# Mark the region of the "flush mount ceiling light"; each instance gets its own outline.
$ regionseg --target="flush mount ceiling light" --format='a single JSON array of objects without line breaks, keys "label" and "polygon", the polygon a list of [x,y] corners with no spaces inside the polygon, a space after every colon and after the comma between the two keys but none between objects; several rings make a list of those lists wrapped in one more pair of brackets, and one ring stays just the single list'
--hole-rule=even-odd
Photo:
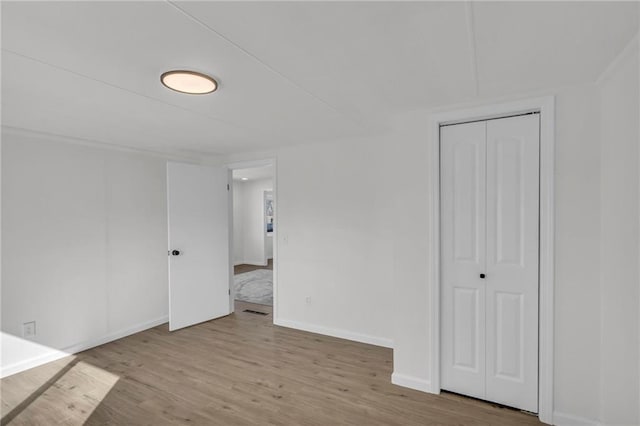
[{"label": "flush mount ceiling light", "polygon": [[209,76],[195,71],[176,70],[166,72],[161,75],[161,81],[163,85],[170,89],[181,93],[190,94],[206,94],[214,92],[218,86],[216,80]]},{"label": "flush mount ceiling light", "polygon": [[242,177],[241,180],[243,181],[245,181],[250,180],[246,177]]}]

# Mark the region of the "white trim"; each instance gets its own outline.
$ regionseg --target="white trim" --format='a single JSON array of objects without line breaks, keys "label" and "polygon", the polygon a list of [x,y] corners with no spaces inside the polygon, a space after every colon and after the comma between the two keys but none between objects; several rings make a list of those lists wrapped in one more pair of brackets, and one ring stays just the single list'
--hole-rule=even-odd
[{"label": "white trim", "polygon": [[227,211],[228,241],[228,256],[229,260],[228,275],[228,298],[229,314],[234,313],[235,311],[235,282],[234,278],[235,256],[234,238],[233,234],[234,224],[234,188],[232,176],[232,170],[227,169],[227,186],[228,190],[227,197]]},{"label": "white trim", "polygon": [[110,333],[102,337],[88,341],[63,349],[63,351],[70,353],[76,353],[117,340],[136,333],[167,323],[169,320],[169,315],[164,315],[164,316],[129,327],[125,329]]},{"label": "white trim", "polygon": [[4,366],[0,370],[0,378],[4,378],[39,366],[71,355],[72,354],[52,349],[51,351],[44,354]]},{"label": "white trim", "polygon": [[553,405],[553,357],[554,261],[554,193],[555,101],[554,96],[547,96],[502,103],[484,105],[457,110],[433,113],[429,118],[430,138],[430,187],[432,196],[430,201],[431,217],[430,229],[431,233],[430,249],[431,269],[430,278],[431,336],[431,381],[433,390],[439,393],[440,387],[440,200],[440,160],[439,143],[440,125],[475,120],[479,120],[535,111],[540,112],[540,266],[539,365],[539,419],[546,423],[552,423]]},{"label": "white trim", "polygon": [[[639,218],[639,223],[638,258],[638,263],[640,266],[640,216]],[[639,41],[636,46],[637,46],[638,60],[640,63],[640,31],[636,37],[639,39]],[[640,314],[638,320],[638,328],[639,332],[638,337],[638,346],[637,348],[640,354]],[[640,173],[638,177],[639,191],[638,206],[638,211],[640,211]],[[639,394],[638,406],[637,404],[638,412],[638,416],[640,419],[640,396]],[[640,135],[640,119],[638,125],[637,134]],[[638,371],[640,371],[640,357],[638,357]],[[640,88],[640,71],[638,74],[638,83]],[[638,150],[638,161],[640,165],[640,150]],[[640,8],[638,8],[638,17],[640,20]],[[638,295],[638,302],[640,306],[640,292]],[[640,93],[638,95],[640,98]]]},{"label": "white trim", "polygon": [[278,174],[277,159],[274,157],[273,162],[274,171],[273,176],[273,204],[274,212],[273,235],[272,241],[273,247],[273,278],[273,307],[272,312],[274,323],[279,320],[279,306],[278,297],[279,293],[278,289],[279,265],[278,244],[279,239],[276,233],[279,229],[278,198],[279,194],[278,187]]},{"label": "white trim", "polygon": [[172,160],[200,164],[203,157],[209,158],[215,156],[204,155],[200,157],[194,157],[161,152],[153,150],[137,148],[121,145],[75,137],[68,136],[33,130],[4,125],[0,126],[4,134],[26,137],[32,137],[81,146],[105,150],[137,154],[168,160]]},{"label": "white trim", "polygon": [[564,413],[558,412],[553,412],[553,424],[557,426],[603,426],[603,424],[598,421],[584,418]]},{"label": "white trim", "polygon": [[552,423],[553,403],[554,331],[554,300],[555,278],[555,101],[553,97],[547,97],[540,103],[540,228],[539,291],[539,405],[538,409],[540,421],[547,423]]},{"label": "white trim", "polygon": [[232,170],[238,169],[255,168],[267,167],[274,164],[274,159],[261,159],[259,160],[254,160],[235,162],[226,164],[226,167]]},{"label": "white trim", "polygon": [[391,382],[396,385],[401,386],[408,388],[425,392],[434,393],[430,381],[394,372],[391,377]]},{"label": "white trim", "polygon": [[393,348],[393,342],[391,339],[368,335],[363,334],[341,329],[335,329],[291,320],[279,319],[274,321],[274,325],[296,329],[313,333],[325,335],[372,345],[389,348]]},{"label": "white trim", "polygon": [[168,322],[168,315],[152,320],[141,323],[125,329],[105,335],[101,337],[73,345],[60,350],[52,348],[50,352],[42,355],[1,367],[0,376],[2,378],[33,368],[65,357],[74,354],[105,344],[125,337],[157,326]]}]

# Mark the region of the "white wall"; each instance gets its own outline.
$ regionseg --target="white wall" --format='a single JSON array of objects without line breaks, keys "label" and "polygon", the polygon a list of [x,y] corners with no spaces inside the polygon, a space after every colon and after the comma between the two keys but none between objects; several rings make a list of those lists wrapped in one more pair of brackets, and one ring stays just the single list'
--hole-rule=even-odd
[{"label": "white wall", "polygon": [[[277,153],[279,278],[276,323],[394,347],[394,372],[417,386],[429,386],[429,237],[428,111],[416,111],[397,118],[395,129],[387,135],[365,140],[342,140],[319,145],[284,148]],[[38,320],[38,342],[61,350],[166,316],[166,221],[164,161],[140,155],[121,153],[3,134],[2,159],[2,330],[19,336],[22,321]],[[637,55],[622,59],[602,83],[534,94],[556,94],[556,272],[554,408],[559,423],[637,424],[639,395],[639,260],[638,75]]]},{"label": "white wall", "polygon": [[600,167],[599,112],[597,90],[592,85],[560,94],[556,100],[556,214],[555,317],[554,411],[559,414],[597,420],[600,383],[596,367],[599,363],[600,332],[599,305],[600,237],[600,211],[599,207]]},{"label": "white wall", "polygon": [[398,166],[390,166],[386,154],[376,141],[364,140],[359,141],[338,141],[328,144],[285,148],[278,155],[277,221],[278,269],[276,323],[319,332],[390,346],[393,335],[393,295],[398,284],[394,279],[394,250],[393,231],[398,222],[393,200],[393,183]]},{"label": "white wall", "polygon": [[[2,332],[15,336],[22,337],[22,323],[29,321],[37,321],[36,343],[61,351],[72,351],[165,321],[168,312],[167,297],[167,258],[166,175],[165,160],[144,155],[70,144],[31,135],[2,131],[2,246],[12,248],[2,253]],[[14,371],[30,364],[28,359],[7,366],[3,357],[2,371]],[[33,358],[49,356],[43,353]]]},{"label": "white wall", "polygon": [[274,249],[273,251],[274,242],[273,233],[269,233],[266,237],[265,242],[265,246],[266,256],[267,260],[273,259],[274,254],[273,256]]},{"label": "white wall", "polygon": [[234,264],[266,265],[266,255],[264,213],[264,191],[273,190],[273,179],[260,179],[247,181],[234,181]]},{"label": "white wall", "polygon": [[601,390],[600,420],[605,424],[640,424],[640,415],[638,405],[640,398],[638,334],[640,283],[638,258],[639,250],[638,168],[639,121],[639,85],[638,46],[636,41],[600,84],[602,122],[601,120],[601,236],[601,286],[600,290],[601,308]]},{"label": "white wall", "polygon": [[[429,146],[427,126],[429,111],[416,111],[397,118],[395,129],[387,135],[365,140],[343,140],[324,144],[285,148],[277,152],[278,198],[278,270],[276,323],[394,347],[394,373],[407,384],[417,388],[428,389],[430,385],[429,240]],[[606,312],[615,305],[601,300],[606,284],[601,279],[601,269],[612,267],[603,256],[601,232],[609,233],[610,229],[600,229],[609,210],[601,206],[606,186],[616,186],[624,173],[629,173],[630,187],[614,195],[616,203],[629,196],[624,206],[636,203],[625,215],[625,224],[632,216],[636,222],[628,228],[637,239],[637,199],[630,194],[637,193],[637,148],[631,149],[628,140],[620,141],[617,156],[631,158],[621,171],[601,156],[605,145],[600,136],[601,102],[605,102],[595,84],[520,95],[512,99],[556,94],[556,225],[554,409],[559,423],[609,421],[606,412],[617,413],[620,419],[638,406],[628,401],[637,397],[637,285],[632,289],[633,271],[637,266],[638,253],[629,248],[630,262],[628,279],[618,283],[632,295],[621,319]],[[622,384],[621,368],[605,378],[601,378],[602,363],[619,349],[635,345],[636,350],[624,355],[626,365],[634,358],[635,366]],[[626,412],[620,409],[620,403],[601,396],[602,385],[611,391],[617,386],[629,391]],[[621,249],[613,238],[606,251],[615,259]],[[628,86],[626,103],[637,102],[637,92]],[[612,92],[611,108],[619,101]],[[625,338],[632,339],[620,346]]]},{"label": "white wall", "polygon": [[[523,97],[556,94],[556,172],[555,176],[556,206],[555,335],[554,409],[559,413],[586,419],[599,419],[599,376],[597,367],[600,363],[600,237],[600,170],[599,99],[596,87],[589,85],[519,96]],[[402,184],[398,184],[397,204],[405,207],[405,213],[396,220],[399,224],[397,261],[396,268],[400,273],[395,281],[404,287],[398,291],[399,296],[394,339],[394,373],[407,384],[425,389],[430,389],[430,324],[428,274],[431,265],[423,266],[431,258],[425,243],[431,238],[426,225],[429,221],[428,145],[425,127],[429,112],[417,112],[403,117],[398,124],[404,134],[396,139],[398,154],[389,162],[403,164]]]}]

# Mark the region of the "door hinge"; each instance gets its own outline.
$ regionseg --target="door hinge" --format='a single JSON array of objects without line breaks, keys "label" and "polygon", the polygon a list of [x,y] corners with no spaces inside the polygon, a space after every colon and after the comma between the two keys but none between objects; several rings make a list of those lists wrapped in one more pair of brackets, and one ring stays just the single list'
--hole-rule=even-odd
[{"label": "door hinge", "polygon": [[230,186],[228,183],[227,185],[227,189],[229,192],[230,188]]},{"label": "door hinge", "polygon": [[228,295],[230,295],[230,289],[228,289]]}]

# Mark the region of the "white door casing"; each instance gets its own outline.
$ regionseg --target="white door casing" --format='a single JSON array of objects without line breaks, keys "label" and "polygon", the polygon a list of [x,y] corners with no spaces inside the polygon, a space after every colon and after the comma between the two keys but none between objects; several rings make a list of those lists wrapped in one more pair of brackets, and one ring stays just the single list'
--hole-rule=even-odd
[{"label": "white door casing", "polygon": [[538,410],[538,238],[539,202],[539,114],[520,116],[441,127],[440,161],[441,187],[441,275],[442,291],[441,372],[442,388],[534,412]]},{"label": "white door casing", "polygon": [[[228,190],[229,172],[226,168],[203,166],[173,162],[168,162],[167,171],[169,246],[169,318],[170,330],[175,330],[230,314],[230,255],[229,230],[230,226],[229,203],[230,194]],[[171,254],[175,250],[180,252],[176,255]]]}]

